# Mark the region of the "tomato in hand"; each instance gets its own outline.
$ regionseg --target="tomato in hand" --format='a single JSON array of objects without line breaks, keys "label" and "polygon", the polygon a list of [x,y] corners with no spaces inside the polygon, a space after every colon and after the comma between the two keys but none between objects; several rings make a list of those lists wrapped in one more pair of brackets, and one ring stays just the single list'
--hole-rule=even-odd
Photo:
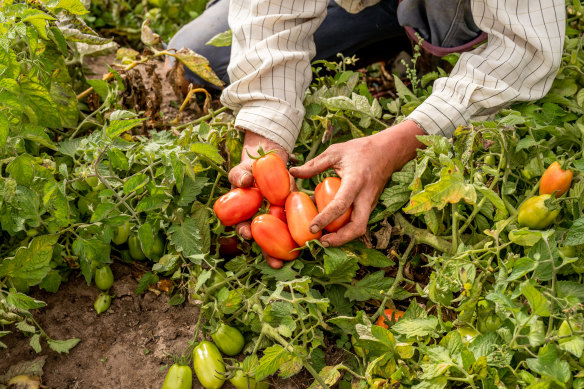
[{"label": "tomato in hand", "polygon": [[[376,324],[381,327],[387,329],[390,327],[385,323],[387,323],[389,318],[390,323],[391,322],[397,322],[404,315],[404,311],[397,310],[393,309],[385,309],[384,314],[379,316]],[[383,316],[386,315],[387,319]]]},{"label": "tomato in hand", "polygon": [[293,260],[299,256],[299,251],[291,251],[298,247],[291,235],[287,225],[275,216],[267,214],[257,216],[252,222],[251,227],[252,237],[259,246],[270,256],[282,260]]},{"label": "tomato in hand", "polygon": [[573,175],[572,170],[563,170],[560,164],[556,161],[549,166],[543,174],[540,181],[539,195],[556,193],[555,196],[558,197],[562,195],[568,191],[570,187]]},{"label": "tomato in hand", "polygon": [[240,331],[236,328],[227,325],[222,322],[212,334],[211,332],[211,337],[216,345],[220,351],[229,356],[233,356],[238,355],[242,351],[245,344],[244,338]]},{"label": "tomato in hand", "polygon": [[128,242],[129,252],[132,259],[136,261],[142,261],[147,258],[146,257],[142,250],[140,241],[137,235],[133,235],[129,237]]},{"label": "tomato in hand", "polygon": [[262,193],[257,188],[235,188],[215,201],[213,208],[216,215],[224,226],[231,226],[249,219],[255,215],[259,209],[262,203]]},{"label": "tomato in hand", "polygon": [[97,268],[95,272],[95,283],[98,288],[103,291],[106,291],[112,287],[114,281],[114,277],[110,266],[107,265],[100,268]]},{"label": "tomato in hand", "polygon": [[203,341],[193,349],[193,360],[194,370],[197,377],[202,386],[206,389],[217,389],[221,388],[225,380],[223,376],[226,370],[224,362],[220,352],[214,344],[208,341]]},{"label": "tomato in hand", "polygon": [[256,183],[264,197],[272,204],[281,206],[285,204],[286,199],[290,192],[290,177],[284,161],[277,155],[273,153],[269,153],[255,160],[252,166],[252,173]]},{"label": "tomato in hand", "polygon": [[551,198],[551,194],[543,194],[545,195],[535,196],[528,199],[518,208],[518,223],[523,226],[533,229],[545,229],[554,221],[560,212],[560,208],[552,210],[546,206],[545,201]]},{"label": "tomato in hand", "polygon": [[130,224],[131,223],[127,222],[115,228],[113,239],[112,237],[112,242],[117,245],[121,245],[125,243],[128,239],[130,230]]},{"label": "tomato in hand", "polygon": [[[315,190],[315,198],[317,207],[319,212],[322,212],[327,205],[333,200],[341,185],[341,179],[337,177],[329,177],[318,184]],[[325,229],[330,232],[335,232],[347,223],[350,219],[352,211],[352,205],[345,213],[326,226]]]},{"label": "tomato in hand", "polygon": [[287,198],[285,206],[288,225],[290,232],[295,242],[300,246],[304,246],[309,240],[318,239],[323,235],[321,231],[314,233],[310,232],[311,221],[317,216],[318,212],[316,206],[307,194],[302,192],[293,192]]},{"label": "tomato in hand", "polygon": [[287,223],[285,210],[284,207],[275,205],[270,205],[268,211],[269,214],[274,216],[286,223]]},{"label": "tomato in hand", "polygon": [[192,389],[192,371],[189,366],[181,365],[174,363],[168,371],[161,389]]}]

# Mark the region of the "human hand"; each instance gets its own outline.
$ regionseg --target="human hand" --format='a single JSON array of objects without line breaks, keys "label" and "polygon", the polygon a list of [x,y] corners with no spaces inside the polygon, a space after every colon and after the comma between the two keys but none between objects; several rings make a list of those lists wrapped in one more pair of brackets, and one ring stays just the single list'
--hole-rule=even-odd
[{"label": "human hand", "polygon": [[399,124],[374,135],[356,139],[343,143],[332,145],[320,155],[302,166],[291,168],[289,173],[298,178],[308,178],[316,175],[332,167],[342,180],[341,186],[335,197],[313,220],[311,226],[311,232],[315,233],[321,230],[341,215],[353,204],[353,209],[349,223],[333,233],[324,235],[320,239],[324,246],[339,246],[365,234],[370,213],[374,208],[380,195],[393,172],[400,169],[403,165],[416,156],[416,150],[423,147],[422,143],[417,140],[416,135],[427,135],[414,121],[407,120]]},{"label": "human hand", "polygon": [[[229,173],[228,178],[233,187],[249,187],[253,185],[252,165],[255,160],[249,156],[259,156],[258,151],[260,145],[265,152],[272,151],[282,158],[285,164],[288,162],[288,154],[282,146],[260,135],[254,133],[250,131],[246,131],[240,164],[232,168]],[[235,225],[236,232],[245,239],[252,240],[251,227],[249,220]],[[264,257],[270,266],[277,269],[283,267],[283,261],[269,256],[264,253]],[[295,182],[291,178],[291,183]]]}]

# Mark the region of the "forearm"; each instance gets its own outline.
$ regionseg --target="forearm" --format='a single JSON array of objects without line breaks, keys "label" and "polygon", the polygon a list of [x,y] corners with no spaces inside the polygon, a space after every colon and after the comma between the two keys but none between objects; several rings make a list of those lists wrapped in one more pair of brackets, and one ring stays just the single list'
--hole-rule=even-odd
[{"label": "forearm", "polygon": [[311,69],[310,62],[315,53],[313,34],[326,15],[327,0],[231,0],[230,8],[229,23],[233,33],[232,54],[228,72],[232,84],[223,91],[221,102],[237,112],[236,126],[249,130],[279,144],[288,152],[292,151],[301,126],[305,111],[302,103],[306,89],[311,79]]},{"label": "forearm", "polygon": [[488,43],[470,52],[462,54],[450,77],[436,80],[432,95],[409,116],[422,125],[430,133],[451,137],[457,126],[467,124],[471,118],[491,114],[515,101],[526,101],[539,99],[549,91],[560,64],[565,32],[565,8],[563,0],[543,0],[536,2],[529,0],[521,0],[502,2],[495,0],[474,0],[473,5],[473,14],[479,27],[489,35]]}]

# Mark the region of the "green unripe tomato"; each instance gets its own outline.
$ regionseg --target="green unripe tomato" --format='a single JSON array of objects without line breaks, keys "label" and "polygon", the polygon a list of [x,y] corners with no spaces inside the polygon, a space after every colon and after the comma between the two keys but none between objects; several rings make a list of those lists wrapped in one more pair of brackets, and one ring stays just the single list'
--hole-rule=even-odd
[{"label": "green unripe tomato", "polygon": [[558,209],[551,210],[546,206],[545,201],[552,197],[548,194],[535,196],[528,199],[519,207],[518,214],[518,223],[522,226],[532,229],[544,229],[551,225],[559,214],[561,209]]},{"label": "green unripe tomato", "polygon": [[240,331],[236,328],[227,325],[222,322],[217,328],[211,335],[211,337],[221,352],[229,356],[236,356],[242,351],[245,344],[244,338]]},{"label": "green unripe tomato", "polygon": [[193,349],[193,360],[194,370],[197,377],[202,386],[206,389],[220,389],[226,380],[222,377],[226,370],[223,358],[217,347],[212,343],[208,341],[203,341]]},{"label": "green unripe tomato", "polygon": [[471,327],[461,327],[456,330],[461,336],[463,344],[468,344],[474,340],[480,333]]},{"label": "green unripe tomato", "polygon": [[502,323],[500,318],[494,313],[493,313],[485,318],[485,323],[486,329],[490,332],[495,332],[500,327],[501,323]]},{"label": "green unripe tomato", "polygon": [[521,170],[521,171],[522,176],[527,180],[529,180],[534,177],[533,176],[532,172],[527,168],[525,168]]},{"label": "green unripe tomato", "polygon": [[489,165],[490,166],[495,166],[496,163],[496,159],[494,155],[490,154],[489,154],[485,156],[484,160],[485,164]]},{"label": "green unripe tomato", "polygon": [[573,258],[577,256],[577,251],[575,246],[563,246],[559,248],[560,254],[563,258]]},{"label": "green unripe tomato", "polygon": [[164,240],[161,236],[160,234],[156,234],[153,242],[152,247],[149,253],[146,253],[148,258],[156,262],[158,262],[163,255],[164,253],[164,248],[165,244]]},{"label": "green unripe tomato", "polygon": [[116,227],[114,233],[114,235],[112,239],[112,242],[117,245],[121,245],[125,243],[128,239],[130,230],[130,224],[131,223],[128,222]]},{"label": "green unripe tomato", "polygon": [[185,365],[173,364],[168,371],[161,389],[192,389],[192,371],[190,367]]},{"label": "green unripe tomato", "polygon": [[97,313],[100,314],[104,312],[110,307],[111,303],[111,297],[109,294],[105,293],[100,293],[100,294],[94,303],[94,308]]},{"label": "green unripe tomato", "polygon": [[85,177],[85,183],[87,184],[95,190],[96,190],[96,188],[100,183],[98,177],[94,176],[87,176],[89,177]]},{"label": "green unripe tomato", "polygon": [[[269,388],[269,383],[265,382],[258,382],[252,377],[251,377],[242,370],[237,370],[234,376],[229,380],[234,387],[238,389],[265,389]],[[241,363],[237,362],[236,366],[241,367]]]},{"label": "green unripe tomato", "polygon": [[128,244],[130,255],[134,261],[142,261],[146,259],[146,257],[143,252],[142,250],[140,241],[137,235],[131,235],[128,240]]},{"label": "green unripe tomato", "polygon": [[112,287],[114,280],[113,272],[110,267],[107,265],[102,267],[95,270],[95,283],[98,288],[103,291],[107,291]]}]

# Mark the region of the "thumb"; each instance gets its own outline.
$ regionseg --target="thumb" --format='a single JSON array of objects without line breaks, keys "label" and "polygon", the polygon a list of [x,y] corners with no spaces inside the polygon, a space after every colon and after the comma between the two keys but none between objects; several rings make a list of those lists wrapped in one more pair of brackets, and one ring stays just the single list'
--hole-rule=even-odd
[{"label": "thumb", "polygon": [[253,177],[252,173],[251,164],[241,163],[230,170],[228,177],[231,184],[236,187],[250,187],[253,183]]}]

